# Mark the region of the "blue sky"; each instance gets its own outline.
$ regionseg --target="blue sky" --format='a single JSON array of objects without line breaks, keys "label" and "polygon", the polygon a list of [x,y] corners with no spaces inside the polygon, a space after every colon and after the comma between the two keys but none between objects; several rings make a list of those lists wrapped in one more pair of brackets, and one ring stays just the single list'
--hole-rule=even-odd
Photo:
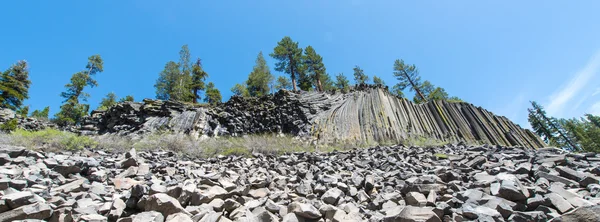
[{"label": "blue sky", "polygon": [[[524,126],[528,126],[526,112],[529,100],[535,100],[546,106],[549,113],[559,117],[575,117],[587,113],[600,114],[600,30],[598,26],[600,1],[368,1],[364,0],[274,1],[168,1],[148,0],[116,1],[73,1],[2,1],[0,19],[3,30],[0,39],[0,69],[4,70],[17,61],[24,59],[29,62],[31,80],[30,99],[25,102],[34,110],[50,105],[52,114],[58,110],[62,100],[59,96],[72,74],[84,69],[88,55],[99,54],[104,58],[104,72],[97,76],[99,87],[87,90],[92,96],[88,101],[94,108],[109,91],[121,96],[132,94],[138,100],[155,97],[154,83],[167,61],[178,59],[178,51],[183,44],[188,44],[193,58],[202,57],[204,67],[225,98],[231,96],[230,87],[245,80],[259,51],[269,54],[283,36],[290,36],[303,47],[312,45],[322,57],[331,76],[342,72],[351,78],[353,66],[360,65],[369,76],[378,75],[390,86],[396,82],[392,75],[393,61],[398,58],[416,64],[423,78],[445,88],[448,93],[507,117]],[[273,69],[274,61],[267,57],[268,65]]]}]

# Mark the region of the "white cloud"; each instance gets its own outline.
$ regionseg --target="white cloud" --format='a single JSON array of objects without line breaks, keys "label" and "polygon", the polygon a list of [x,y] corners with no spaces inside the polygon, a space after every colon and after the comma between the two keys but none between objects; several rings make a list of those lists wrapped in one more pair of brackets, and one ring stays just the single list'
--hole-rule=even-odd
[{"label": "white cloud", "polygon": [[546,107],[548,113],[552,116],[561,116],[565,108],[567,108],[567,103],[582,90],[585,86],[591,82],[590,79],[599,71],[600,65],[600,49],[588,62],[581,70],[577,72],[573,78],[561,89],[553,94],[550,98],[550,103]]},{"label": "white cloud", "polygon": [[594,92],[593,91],[592,96],[596,96],[596,95],[600,94],[600,88],[596,88]]}]

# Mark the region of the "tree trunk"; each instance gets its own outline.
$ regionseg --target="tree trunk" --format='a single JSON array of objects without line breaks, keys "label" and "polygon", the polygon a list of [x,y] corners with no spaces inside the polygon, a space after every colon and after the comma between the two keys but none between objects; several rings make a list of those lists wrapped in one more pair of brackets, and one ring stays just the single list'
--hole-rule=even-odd
[{"label": "tree trunk", "polygon": [[427,100],[424,96],[419,89],[408,75],[406,72],[406,71],[403,70],[404,75],[406,76],[409,81],[409,82],[418,95],[419,95],[424,102],[427,102]]},{"label": "tree trunk", "polygon": [[291,80],[292,78],[293,91],[296,92],[297,90],[295,77],[294,68],[294,63],[291,56],[292,55],[288,56],[289,60],[290,70]]},{"label": "tree trunk", "polygon": [[539,110],[535,110],[550,124],[550,126],[554,128],[566,142],[570,145],[573,150],[577,150],[577,147],[572,143],[570,139],[567,138],[564,134],[550,119],[546,117],[543,113],[539,112]]},{"label": "tree trunk", "polygon": [[193,95],[193,103],[196,104],[197,102],[198,95],[197,97],[198,88],[196,87],[194,87],[193,92],[194,90]]}]

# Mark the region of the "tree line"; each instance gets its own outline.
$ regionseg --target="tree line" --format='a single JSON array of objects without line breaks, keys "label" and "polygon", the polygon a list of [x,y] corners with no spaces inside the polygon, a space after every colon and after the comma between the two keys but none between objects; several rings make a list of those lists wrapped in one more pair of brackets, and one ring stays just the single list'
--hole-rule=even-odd
[{"label": "tree line", "polygon": [[551,146],[558,147],[574,151],[583,152],[600,152],[600,116],[590,114],[586,114],[580,118],[570,118],[572,119],[556,118],[548,115],[543,107],[535,101],[530,101],[532,108],[528,108],[528,120],[534,132],[543,139],[545,143]]},{"label": "tree line", "polygon": [[[310,44],[304,48],[299,47],[299,43],[286,36],[277,44],[269,55],[277,61],[274,70],[285,74],[276,78],[271,72],[262,52],[258,53],[255,63],[244,82],[235,84],[231,89],[235,96],[258,97],[283,89],[287,90],[320,91],[340,90],[346,92],[352,89],[349,78],[340,72],[332,79],[323,62],[323,58]],[[50,120],[62,127],[79,125],[85,116],[90,113],[90,105],[86,102],[90,96],[84,89],[99,86],[94,77],[104,71],[104,63],[100,55],[91,55],[82,70],[73,74],[60,96],[63,100],[59,110],[53,118],[49,118],[50,107],[30,112],[29,107],[22,103],[29,98],[29,68],[26,60],[18,61],[0,74],[0,107],[14,110],[19,116]],[[192,59],[188,45],[184,45],[180,48],[178,61],[168,61],[158,76],[155,85],[157,99],[170,100],[194,104],[202,102],[216,104],[222,101],[222,95],[213,82],[205,82],[209,76],[203,68],[201,58]],[[600,117],[588,113],[581,118],[561,119],[548,116],[542,106],[535,102],[531,102],[532,107],[528,109],[528,119],[534,132],[538,135],[549,145],[576,151],[600,151]],[[416,104],[432,100],[446,100],[451,102],[462,101],[456,97],[450,97],[442,87],[436,86],[427,80],[423,81],[416,65],[406,63],[401,59],[396,59],[393,65],[392,74],[398,81],[392,87],[388,87],[391,93],[399,97],[405,97],[405,90],[415,93],[412,99]],[[382,78],[373,75],[371,79],[360,66],[356,65],[353,70],[354,85],[369,84],[386,86]],[[120,98],[112,91],[104,97],[98,106],[98,110],[105,110],[119,102],[134,101],[134,97],[130,95]]]}]

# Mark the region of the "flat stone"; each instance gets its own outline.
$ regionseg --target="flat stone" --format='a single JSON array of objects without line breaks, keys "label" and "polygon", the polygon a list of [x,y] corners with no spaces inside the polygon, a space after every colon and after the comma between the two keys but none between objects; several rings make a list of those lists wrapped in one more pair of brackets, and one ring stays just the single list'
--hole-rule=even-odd
[{"label": "flat stone", "polygon": [[162,213],[155,211],[147,211],[132,216],[132,222],[164,222],[165,219]]},{"label": "flat stone", "polygon": [[553,206],[562,214],[563,214],[573,209],[573,206],[565,199],[561,196],[555,193],[550,193],[545,195],[545,197],[549,199]]},{"label": "flat stone", "polygon": [[559,217],[555,219],[555,221],[570,222],[581,222],[596,221],[600,221],[600,205],[594,205],[592,206],[588,206],[580,207],[571,212],[570,212]]},{"label": "flat stone", "polygon": [[53,211],[49,205],[41,203],[33,203],[35,204],[26,205],[0,214],[0,221],[11,221],[29,219],[33,219],[44,220],[52,216]]}]

